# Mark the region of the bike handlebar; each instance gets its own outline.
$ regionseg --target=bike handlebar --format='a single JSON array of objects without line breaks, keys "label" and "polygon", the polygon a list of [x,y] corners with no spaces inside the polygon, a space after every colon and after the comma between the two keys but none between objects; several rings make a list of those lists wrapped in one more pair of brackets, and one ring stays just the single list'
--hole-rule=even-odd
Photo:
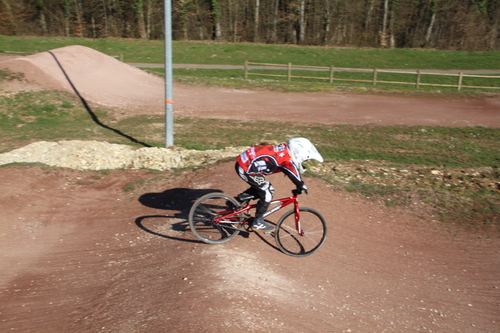
[{"label": "bike handlebar", "polygon": [[304,193],[308,194],[307,190],[301,190],[296,189],[292,190],[292,192],[293,196],[297,196],[303,193]]}]

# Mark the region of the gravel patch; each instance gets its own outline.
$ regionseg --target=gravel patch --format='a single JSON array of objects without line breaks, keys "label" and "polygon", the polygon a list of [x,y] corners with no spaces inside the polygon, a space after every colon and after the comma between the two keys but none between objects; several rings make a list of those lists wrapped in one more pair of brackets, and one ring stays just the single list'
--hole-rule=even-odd
[{"label": "gravel patch", "polygon": [[196,166],[215,162],[219,160],[236,156],[246,149],[246,147],[229,147],[222,150],[214,150],[200,151],[177,148],[173,149],[152,147],[139,149],[130,146],[97,141],[74,141],[47,142],[43,141],[33,143],[21,148],[0,155],[0,165],[12,163],[42,163],[50,166],[71,168],[81,170],[126,169],[138,169],[167,170],[192,166]]},{"label": "gravel patch", "polygon": [[[97,141],[84,141],[74,140],[70,141],[50,142],[42,141],[33,143],[26,146],[0,155],[0,165],[12,163],[42,163],[50,166],[71,168],[78,170],[135,169],[167,170],[209,164],[223,159],[234,158],[249,147],[230,147],[220,150],[209,150],[205,151],[189,150],[176,147],[172,149],[152,147],[146,148],[138,148],[130,146]],[[407,166],[403,169],[387,165],[381,162],[352,160],[339,163],[326,162],[310,167],[312,171],[324,175],[329,175],[342,182],[360,182],[366,184],[371,184],[409,188],[422,187],[430,188],[437,187],[446,187],[457,190],[465,189],[484,190],[500,193],[500,170],[491,167],[454,169],[450,168],[438,168],[427,166]]]}]

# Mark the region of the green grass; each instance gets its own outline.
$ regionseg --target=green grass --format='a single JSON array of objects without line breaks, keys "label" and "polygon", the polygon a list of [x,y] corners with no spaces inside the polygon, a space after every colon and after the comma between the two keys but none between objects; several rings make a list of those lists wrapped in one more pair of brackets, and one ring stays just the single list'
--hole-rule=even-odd
[{"label": "green grass", "polygon": [[[0,130],[2,141],[0,152],[4,152],[27,144],[34,141],[45,140],[52,141],[68,139],[77,139],[88,140],[104,136],[107,131],[93,122],[78,99],[73,95],[65,92],[53,91],[45,91],[41,92],[23,92],[13,95],[0,97]],[[106,119],[105,111],[96,110],[98,117]]]},{"label": "green grass", "polygon": [[11,70],[7,69],[4,69],[0,70],[0,82],[5,81],[17,80],[21,80],[24,76],[24,73],[16,72],[12,72]]},{"label": "green grass", "polygon": [[[373,68],[467,69],[498,69],[498,61],[500,57],[500,51],[476,52],[448,51],[417,49],[398,49],[348,48],[258,44],[246,43],[228,43],[181,41],[173,41],[173,63],[222,64],[242,65],[247,60],[256,62],[277,63],[285,64],[290,62],[299,65]],[[164,42],[160,40],[116,39],[55,38],[16,36],[0,36],[1,51],[41,52],[69,45],[82,45],[90,47],[106,54],[113,56],[123,55],[126,62],[164,63]]]}]

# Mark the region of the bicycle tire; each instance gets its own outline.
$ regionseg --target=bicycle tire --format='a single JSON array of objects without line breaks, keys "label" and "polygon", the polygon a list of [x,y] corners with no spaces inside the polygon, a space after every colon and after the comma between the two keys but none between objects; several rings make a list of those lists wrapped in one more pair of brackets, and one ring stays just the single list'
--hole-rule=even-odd
[{"label": "bicycle tire", "polygon": [[314,209],[304,207],[299,209],[300,213],[300,218],[302,230],[305,232],[301,236],[296,229],[295,222],[295,214],[294,210],[290,210],[281,217],[276,227],[275,236],[276,242],[281,251],[291,256],[300,257],[309,256],[318,250],[325,243],[327,232],[327,225],[322,215]]},{"label": "bicycle tire", "polygon": [[191,231],[203,242],[211,244],[216,244],[228,241],[237,235],[240,231],[242,227],[242,216],[235,216],[231,224],[214,223],[214,218],[220,216],[220,212],[231,210],[232,208],[228,207],[227,203],[229,202],[233,203],[235,208],[239,206],[238,202],[232,197],[223,193],[215,192],[204,195],[193,204],[190,210],[188,220]]}]

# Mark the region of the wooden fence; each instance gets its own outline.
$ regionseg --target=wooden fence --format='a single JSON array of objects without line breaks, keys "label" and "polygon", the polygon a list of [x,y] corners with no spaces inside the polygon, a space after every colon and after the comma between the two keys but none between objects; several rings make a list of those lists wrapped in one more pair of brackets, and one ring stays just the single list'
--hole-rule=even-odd
[{"label": "wooden fence", "polygon": [[[330,67],[312,66],[292,65],[291,63],[285,64],[280,64],[260,63],[245,61],[244,70],[244,76],[247,80],[249,75],[262,76],[286,77],[288,82],[293,78],[297,78],[326,80],[332,83],[335,81],[346,81],[370,83],[375,86],[379,83],[399,84],[408,85],[413,85],[417,88],[425,86],[455,87],[459,90],[467,88],[500,89],[500,86],[472,86],[463,84],[463,79],[467,77],[473,78],[490,79],[500,79],[500,76],[463,74],[463,72],[453,73],[442,73],[418,70],[377,69],[355,68],[343,68],[331,66]],[[415,80],[411,82],[405,81],[389,81],[377,79],[379,73],[404,74],[415,74]],[[424,75],[432,75],[457,77],[456,84],[449,84],[427,83],[421,82]],[[335,72],[345,72],[372,73],[372,79],[369,80],[365,79],[341,78],[335,77]],[[306,76],[292,75],[293,70],[298,71],[322,72],[329,71],[329,77],[313,76]],[[286,70],[285,74],[280,74],[256,72],[249,72],[256,69],[279,70]]]}]

